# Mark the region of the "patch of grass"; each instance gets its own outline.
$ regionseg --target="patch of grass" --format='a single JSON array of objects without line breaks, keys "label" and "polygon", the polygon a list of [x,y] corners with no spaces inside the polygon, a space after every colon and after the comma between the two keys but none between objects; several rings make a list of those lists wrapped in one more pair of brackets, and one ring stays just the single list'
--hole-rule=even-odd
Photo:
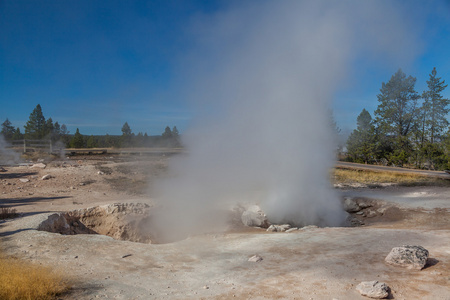
[{"label": "patch of grass", "polygon": [[14,258],[0,255],[0,299],[11,300],[33,299],[40,300],[54,299],[69,289],[68,283],[64,280],[62,275],[49,268],[34,264]]},{"label": "patch of grass", "polygon": [[423,186],[425,185],[450,186],[450,181],[438,178],[431,177],[418,174],[410,173],[388,172],[360,170],[334,169],[333,172],[334,183],[352,184],[353,183],[365,184],[370,185],[388,183],[392,183],[404,186]]},{"label": "patch of grass", "polygon": [[17,216],[18,215],[16,209],[8,207],[0,207],[0,219],[4,219],[13,218]]}]

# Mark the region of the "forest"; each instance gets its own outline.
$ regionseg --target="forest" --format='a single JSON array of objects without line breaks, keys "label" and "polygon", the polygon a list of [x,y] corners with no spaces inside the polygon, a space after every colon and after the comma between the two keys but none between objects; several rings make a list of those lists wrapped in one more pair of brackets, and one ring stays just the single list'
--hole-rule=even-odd
[{"label": "forest", "polygon": [[349,136],[346,145],[346,160],[352,162],[401,166],[425,169],[441,170],[450,168],[450,135],[448,117],[450,100],[443,97],[442,93],[447,86],[444,80],[437,76],[436,68],[432,69],[427,82],[427,89],[420,94],[415,90],[416,78],[407,75],[400,69],[393,75],[387,83],[383,82],[379,93],[377,96],[378,106],[372,115],[364,108],[357,118],[357,127]]},{"label": "forest", "polygon": [[29,140],[50,140],[53,142],[62,142],[66,148],[108,148],[113,147],[117,148],[126,147],[181,147],[179,132],[176,126],[171,129],[168,125],[164,132],[160,135],[151,136],[146,133],[139,132],[138,134],[133,133],[131,128],[126,121],[122,127],[122,135],[82,135],[77,127],[75,134],[69,132],[65,124],[60,125],[57,121],[53,122],[52,118],[45,119],[40,103],[31,113],[29,119],[24,127],[24,133],[21,132],[19,127],[14,127],[8,118],[1,124],[1,133],[7,142],[19,141],[24,139]]}]

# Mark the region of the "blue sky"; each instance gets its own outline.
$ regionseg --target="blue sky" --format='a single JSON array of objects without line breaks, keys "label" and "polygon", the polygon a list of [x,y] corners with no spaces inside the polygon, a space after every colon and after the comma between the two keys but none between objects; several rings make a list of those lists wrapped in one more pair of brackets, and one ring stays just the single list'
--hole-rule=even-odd
[{"label": "blue sky", "polygon": [[[239,5],[240,1],[196,1],[190,0],[168,1],[102,1],[88,0],[42,1],[0,0],[0,123],[7,118],[17,127],[23,128],[31,112],[38,103],[42,106],[45,117],[66,125],[73,134],[78,126],[82,134],[121,134],[121,126],[128,121],[134,133],[145,132],[151,135],[161,134],[166,126],[176,126],[182,132],[190,123],[196,113],[187,101],[182,86],[187,83],[185,67],[189,62],[190,54],[196,52],[196,21],[220,14],[230,6]],[[416,89],[420,94],[426,87],[426,81],[433,67],[437,67],[438,75],[450,83],[450,1],[397,1],[404,4],[410,2],[408,14],[418,20],[411,30],[417,41],[412,58],[396,62],[380,63],[380,58],[374,59],[361,56],[353,61],[349,77],[334,97],[333,108],[338,126],[345,130],[356,127],[356,118],[364,107],[372,113],[377,107],[376,97],[382,82],[386,82],[400,67],[408,75],[417,77]],[[443,94],[450,99],[450,87]]]}]

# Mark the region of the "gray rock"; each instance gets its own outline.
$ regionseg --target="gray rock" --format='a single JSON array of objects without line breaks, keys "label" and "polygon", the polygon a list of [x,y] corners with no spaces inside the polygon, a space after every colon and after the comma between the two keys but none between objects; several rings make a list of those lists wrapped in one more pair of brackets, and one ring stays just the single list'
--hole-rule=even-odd
[{"label": "gray rock", "polygon": [[361,295],[377,299],[382,299],[388,297],[389,293],[389,288],[386,284],[386,283],[375,281],[368,281],[366,282],[361,282],[356,288],[356,289]]},{"label": "gray rock", "polygon": [[356,212],[360,211],[361,209],[357,202],[352,198],[348,198],[347,196],[344,201],[344,210],[349,213]]},{"label": "gray rock", "polygon": [[263,258],[262,257],[258,255],[255,255],[251,257],[247,260],[250,262],[259,262],[263,260]]},{"label": "gray rock", "polygon": [[47,166],[43,163],[35,163],[37,164],[33,164],[30,168],[40,168],[45,169],[46,167]]},{"label": "gray rock", "polygon": [[290,229],[292,227],[288,224],[285,224],[281,225],[270,225],[268,229],[266,230],[269,232],[285,232],[285,231]]},{"label": "gray rock", "polygon": [[319,228],[318,226],[314,225],[309,225],[305,226],[299,229],[300,230],[307,230]]},{"label": "gray rock", "polygon": [[40,224],[39,225],[37,229],[41,231],[46,231],[54,233],[66,234],[70,234],[70,226],[67,222],[66,218],[60,213],[57,213],[50,215],[47,220],[44,221]]},{"label": "gray rock", "polygon": [[298,228],[296,227],[292,227],[294,228],[291,228],[285,231],[287,233],[293,232],[294,231],[298,231]]},{"label": "gray rock", "polygon": [[268,228],[270,224],[266,216],[259,206],[255,205],[254,205],[245,210],[242,214],[241,219],[244,225],[251,227],[255,227]]},{"label": "gray rock", "polygon": [[396,266],[405,267],[408,269],[412,269],[421,270],[425,265],[427,261],[429,254],[428,250],[420,246],[405,245],[401,247],[394,247],[384,260],[388,264]]},{"label": "gray rock", "polygon": [[20,178],[19,181],[23,183],[26,183],[30,181],[29,179]]},{"label": "gray rock", "polygon": [[274,225],[270,225],[267,229],[266,231],[269,232],[276,232],[277,230],[275,226]]},{"label": "gray rock", "polygon": [[7,172],[7,170],[2,167],[0,167],[0,172]]}]

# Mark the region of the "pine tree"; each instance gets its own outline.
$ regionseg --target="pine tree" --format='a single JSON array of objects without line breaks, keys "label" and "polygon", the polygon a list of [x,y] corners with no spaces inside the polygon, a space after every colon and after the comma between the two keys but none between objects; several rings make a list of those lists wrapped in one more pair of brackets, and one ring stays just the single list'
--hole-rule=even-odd
[{"label": "pine tree", "polygon": [[422,123],[422,145],[424,144],[426,139],[432,144],[439,140],[442,134],[448,129],[449,123],[446,117],[450,110],[449,108],[450,100],[443,98],[441,93],[447,86],[444,79],[442,82],[440,77],[436,77],[437,73],[436,68],[433,68],[427,83],[429,89],[423,92],[422,97],[424,100],[422,108]]},{"label": "pine tree", "polygon": [[80,133],[78,128],[77,128],[73,138],[72,139],[70,143],[71,148],[84,148],[84,141],[83,137]]},{"label": "pine tree", "polygon": [[384,135],[389,140],[393,140],[393,149],[392,153],[388,154],[388,157],[393,163],[401,165],[405,163],[412,154],[412,144],[410,139],[418,117],[417,101],[419,97],[414,88],[417,79],[409,75],[407,78],[400,68],[391,78],[387,83],[383,83],[380,92],[377,96],[379,103],[377,110],[375,112],[375,121],[377,125],[377,130],[380,135]]},{"label": "pine tree", "polygon": [[29,120],[24,127],[25,129],[25,137],[28,139],[40,139],[44,137],[45,135],[45,124],[46,124],[44,115],[43,115],[41,107],[39,103],[30,115]]},{"label": "pine tree", "polygon": [[374,154],[376,144],[375,133],[375,128],[373,124],[372,118],[370,114],[367,110],[363,109],[363,110],[357,118],[357,128],[352,132],[347,141],[347,150],[348,154],[352,161],[368,163],[374,158]]},{"label": "pine tree", "polygon": [[166,139],[168,139],[172,137],[172,132],[169,126],[166,126],[165,130],[162,134],[162,137]]},{"label": "pine tree", "polygon": [[127,122],[125,122],[122,128],[122,135],[125,136],[130,136],[132,135],[132,131],[130,127]]},{"label": "pine tree", "polygon": [[44,130],[44,134],[43,136],[47,138],[51,138],[52,134],[54,130],[54,125],[52,119],[53,118],[48,118],[45,123]]},{"label": "pine tree", "polygon": [[92,134],[88,139],[87,142],[87,148],[93,148],[97,147],[97,143],[98,144],[96,140]]},{"label": "pine tree", "polygon": [[20,128],[18,127],[17,127],[12,137],[13,140],[21,140],[25,137],[24,136],[20,131]]},{"label": "pine tree", "polygon": [[12,140],[15,132],[15,129],[11,122],[10,122],[8,118],[2,123],[2,129],[0,132],[7,141]]}]

